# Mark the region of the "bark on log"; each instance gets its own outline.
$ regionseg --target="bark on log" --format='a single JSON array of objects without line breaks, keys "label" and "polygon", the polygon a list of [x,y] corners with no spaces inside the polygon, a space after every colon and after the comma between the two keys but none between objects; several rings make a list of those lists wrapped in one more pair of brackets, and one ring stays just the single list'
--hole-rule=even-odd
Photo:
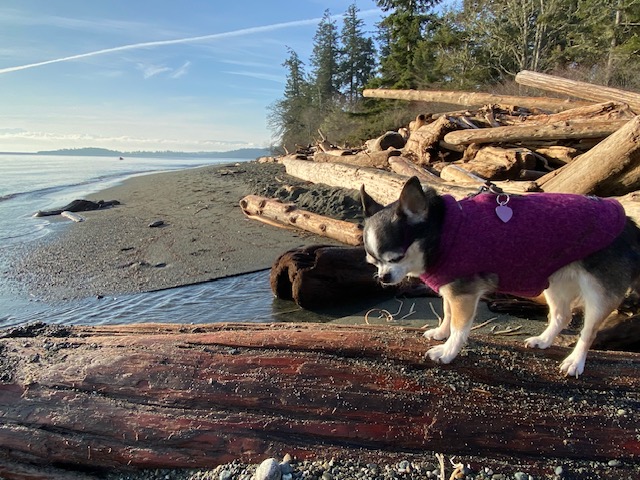
[{"label": "bark on log", "polygon": [[569,164],[549,174],[538,181],[538,185],[546,192],[557,192],[600,195],[605,196],[622,195],[640,189],[640,141],[640,116],[637,116],[623,127]]},{"label": "bark on log", "polygon": [[476,107],[480,107],[487,104],[506,104],[531,108],[536,108],[556,112],[588,104],[587,102],[572,100],[557,99],[545,97],[529,97],[498,95],[476,92],[409,90],[380,89],[366,89],[362,92],[364,97],[394,99],[414,101],[446,103]]},{"label": "bark on log", "polygon": [[528,351],[517,342],[477,336],[451,365],[441,366],[424,359],[424,352],[432,342],[425,340],[419,330],[412,329],[304,324],[234,324],[194,325],[141,324],[125,326],[20,328],[7,332],[0,341],[4,369],[0,385],[0,450],[6,460],[0,474],[7,478],[26,464],[65,466],[70,471],[136,468],[208,468],[235,459],[257,463],[267,457],[288,453],[301,459],[319,456],[377,460],[431,451],[511,460],[513,471],[523,465],[537,476],[554,475],[549,469],[565,460],[607,461],[617,459],[627,466],[637,462],[640,455],[638,400],[640,388],[639,354],[590,352],[586,373],[580,379],[560,377],[557,362],[568,353],[566,348],[552,347],[545,351]]},{"label": "bark on log", "polygon": [[272,291],[277,298],[294,301],[303,308],[311,310],[333,306],[346,302],[351,302],[363,297],[388,296],[395,294],[396,288],[383,288],[375,278],[376,268],[365,261],[365,250],[361,247],[345,248],[317,245],[287,251],[275,261],[270,274],[270,283]]},{"label": "bark on log", "polygon": [[316,152],[313,159],[315,162],[326,163],[341,163],[359,166],[377,168],[387,168],[389,164],[389,158],[401,155],[401,150],[388,150],[366,153],[368,152],[363,152],[352,155],[347,155],[337,156],[323,152]]},{"label": "bark on log", "polygon": [[604,138],[613,133],[626,124],[628,120],[597,121],[581,121],[559,122],[543,125],[533,125],[509,126],[471,130],[460,130],[451,132],[444,136],[444,140],[449,143],[454,144],[511,142],[524,142],[532,140],[551,140],[597,138]]},{"label": "bark on log", "polygon": [[544,90],[568,95],[584,99],[598,102],[615,101],[627,103],[636,114],[640,112],[640,94],[609,87],[601,86],[536,72],[528,71],[521,71],[516,75],[515,80],[519,84]]},{"label": "bark on log", "polygon": [[263,221],[266,219],[268,224],[279,226],[294,227],[343,242],[348,245],[360,245],[362,241],[362,231],[360,225],[327,217],[299,209],[294,204],[285,204],[277,200],[254,195],[248,195],[239,202],[244,214],[251,218]]}]

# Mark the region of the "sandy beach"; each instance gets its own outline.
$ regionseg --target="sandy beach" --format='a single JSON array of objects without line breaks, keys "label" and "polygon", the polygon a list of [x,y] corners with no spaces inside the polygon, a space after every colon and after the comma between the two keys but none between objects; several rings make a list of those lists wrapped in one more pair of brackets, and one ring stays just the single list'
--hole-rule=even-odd
[{"label": "sandy beach", "polygon": [[[122,204],[105,210],[81,212],[84,222],[71,224],[53,239],[45,238],[14,264],[13,275],[37,297],[54,300],[150,291],[201,282],[269,268],[277,257],[289,249],[310,244],[336,244],[331,240],[302,232],[271,227],[245,217],[237,203],[247,194],[278,196],[284,200],[296,198],[298,205],[340,218],[354,218],[360,213],[357,196],[320,188],[304,188],[304,182],[287,175],[281,165],[271,163],[243,162],[134,177],[88,198],[92,200],[118,200]],[[326,198],[333,196],[341,197],[327,203]],[[54,221],[71,222],[59,217]],[[150,227],[155,222],[161,226]]]}]

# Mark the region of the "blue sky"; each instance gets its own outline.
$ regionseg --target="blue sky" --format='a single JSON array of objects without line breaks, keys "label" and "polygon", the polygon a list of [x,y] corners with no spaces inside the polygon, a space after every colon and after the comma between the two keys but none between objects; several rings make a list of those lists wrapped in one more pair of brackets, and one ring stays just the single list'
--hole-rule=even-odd
[{"label": "blue sky", "polygon": [[[195,0],[172,1],[164,0],[2,0],[0,7],[0,150],[29,152],[62,148],[99,147],[125,151],[223,151],[241,148],[269,146],[273,139],[266,123],[267,107],[282,96],[286,74],[282,65],[289,46],[306,61],[311,52],[317,24],[327,8],[334,16],[344,13],[353,0],[288,0],[273,2],[258,0],[215,1]],[[381,16],[373,0],[355,0],[370,33]]]}]

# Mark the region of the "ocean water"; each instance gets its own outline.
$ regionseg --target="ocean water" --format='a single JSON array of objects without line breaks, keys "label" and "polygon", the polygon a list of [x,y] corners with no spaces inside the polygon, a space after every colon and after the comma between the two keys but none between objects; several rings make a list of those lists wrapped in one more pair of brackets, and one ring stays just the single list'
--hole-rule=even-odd
[{"label": "ocean water", "polygon": [[291,309],[290,305],[279,305],[270,291],[267,271],[258,272],[196,285],[149,293],[51,303],[44,302],[29,295],[22,287],[11,282],[6,274],[11,256],[27,250],[33,243],[67,228],[70,223],[55,217],[33,217],[33,212],[56,208],[119,183],[132,176],[215,164],[236,163],[238,159],[171,159],[91,157],[0,154],[0,328],[38,321],[60,324],[105,324],[151,322],[170,322],[199,323],[204,318],[209,320],[213,309],[220,321],[274,321],[281,312],[280,308]]}]

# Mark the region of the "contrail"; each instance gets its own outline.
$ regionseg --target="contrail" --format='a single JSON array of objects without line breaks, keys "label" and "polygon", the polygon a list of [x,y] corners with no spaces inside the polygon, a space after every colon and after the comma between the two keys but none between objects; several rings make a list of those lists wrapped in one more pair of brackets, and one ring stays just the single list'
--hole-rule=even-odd
[{"label": "contrail", "polygon": [[[98,50],[94,51],[40,62],[0,69],[0,74],[7,73],[39,67],[51,64],[59,63],[117,52],[145,48],[150,48],[162,46],[197,42],[211,40],[217,40],[240,36],[266,32],[288,28],[315,24],[319,22],[322,18],[312,18],[314,19],[301,20],[243,29],[227,32],[170,40],[145,42]],[[373,9],[360,12],[360,16],[369,16],[375,13],[379,13],[380,9]],[[343,15],[335,15],[330,18],[337,19]]]}]

